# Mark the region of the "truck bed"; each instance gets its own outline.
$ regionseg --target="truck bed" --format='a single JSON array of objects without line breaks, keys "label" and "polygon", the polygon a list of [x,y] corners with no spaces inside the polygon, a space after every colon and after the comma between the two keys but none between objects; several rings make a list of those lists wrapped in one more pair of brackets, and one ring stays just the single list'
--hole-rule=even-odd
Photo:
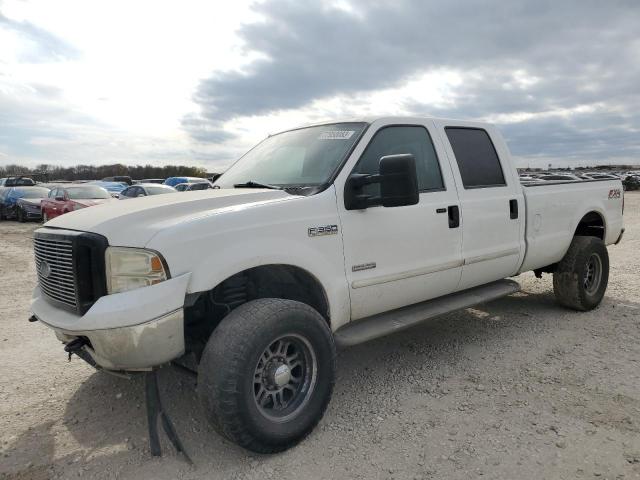
[{"label": "truck bed", "polygon": [[600,232],[606,245],[615,243],[622,231],[622,220],[623,188],[620,180],[596,179],[590,180],[529,182],[522,182],[526,211],[526,223],[525,232],[526,254],[519,272],[529,271],[547,266],[559,261],[568,249],[580,220],[587,215],[602,223]]}]

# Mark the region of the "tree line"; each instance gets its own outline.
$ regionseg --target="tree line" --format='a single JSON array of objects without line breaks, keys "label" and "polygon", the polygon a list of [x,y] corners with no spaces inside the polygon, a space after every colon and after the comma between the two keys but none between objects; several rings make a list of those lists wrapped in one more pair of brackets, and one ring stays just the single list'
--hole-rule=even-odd
[{"label": "tree line", "polygon": [[204,168],[191,166],[175,165],[156,166],[152,165],[143,165],[129,166],[121,164],[101,165],[80,165],[65,167],[47,164],[42,164],[32,168],[16,164],[0,165],[0,178],[19,175],[30,176],[39,181],[70,180],[99,180],[103,178],[117,176],[129,176],[133,179],[164,178],[175,176],[206,177],[210,175]]}]

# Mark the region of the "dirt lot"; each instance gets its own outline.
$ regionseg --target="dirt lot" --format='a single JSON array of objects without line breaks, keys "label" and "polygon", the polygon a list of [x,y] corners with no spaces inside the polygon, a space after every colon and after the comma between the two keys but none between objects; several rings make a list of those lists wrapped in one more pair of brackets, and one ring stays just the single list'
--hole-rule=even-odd
[{"label": "dirt lot", "polygon": [[3,221],[0,228],[0,478],[270,479],[329,478],[403,479],[424,478],[466,479],[475,477],[512,479],[609,478],[640,478],[640,194],[626,194],[626,235],[622,244],[610,248],[612,270],[607,295],[601,307],[589,313],[576,313],[559,308],[554,302],[550,275],[538,281],[531,274],[521,275],[522,293],[476,308],[449,315],[409,331],[340,352],[339,373],[333,400],[323,421],[306,441],[284,454],[269,456],[252,455],[219,438],[203,421],[191,378],[166,368],[161,374],[162,395],[195,465],[190,467],[165,444],[165,458],[151,458],[148,453],[142,381],[115,378],[95,371],[75,357],[69,364],[58,341],[44,325],[27,323],[30,296],[35,280],[29,235],[36,226]]}]

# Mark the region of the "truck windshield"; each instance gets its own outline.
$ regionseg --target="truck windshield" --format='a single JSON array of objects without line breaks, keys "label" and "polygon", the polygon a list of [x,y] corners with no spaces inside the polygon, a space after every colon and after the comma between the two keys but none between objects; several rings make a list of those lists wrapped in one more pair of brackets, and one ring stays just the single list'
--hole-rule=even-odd
[{"label": "truck windshield", "polygon": [[222,188],[232,188],[236,185],[249,186],[260,184],[285,188],[290,187],[316,187],[327,183],[345,158],[367,125],[363,123],[338,123],[327,125],[315,126],[284,132],[267,138],[243,156],[224,173],[215,183]]}]

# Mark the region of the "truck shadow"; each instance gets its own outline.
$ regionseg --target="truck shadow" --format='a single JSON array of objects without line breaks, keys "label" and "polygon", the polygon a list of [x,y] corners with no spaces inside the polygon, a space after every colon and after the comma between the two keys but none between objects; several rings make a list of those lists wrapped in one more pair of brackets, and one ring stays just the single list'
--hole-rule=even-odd
[{"label": "truck shadow", "polygon": [[[551,292],[539,293],[521,292],[483,305],[439,317],[409,330],[340,351],[338,361],[338,375],[334,396],[324,420],[311,436],[296,449],[313,452],[316,436],[329,435],[322,426],[335,422],[341,412],[358,408],[357,399],[369,395],[362,387],[370,381],[373,387],[395,392],[406,386],[407,372],[418,376],[432,368],[443,375],[471,349],[481,347],[490,352],[502,348],[526,329],[530,337],[548,335],[563,327],[563,322],[572,321],[568,315],[598,315],[594,312],[574,313],[557,306]],[[68,401],[62,422],[79,447],[81,462],[94,462],[96,458],[118,457],[117,463],[128,464],[151,461],[158,465],[176,464],[178,469],[188,469],[162,435],[164,459],[153,459],[149,456],[143,377],[139,376],[129,380],[114,377],[97,371],[83,383]],[[218,436],[206,422],[197,398],[194,379],[170,367],[160,371],[160,389],[163,402],[187,450],[199,469],[214,469],[222,477],[269,461],[267,457],[250,454]],[[43,424],[38,427],[45,438],[44,445],[31,461],[40,465],[53,462],[53,435],[51,425]],[[33,456],[28,437],[14,441],[4,450],[26,459]],[[607,297],[600,309],[611,308],[612,304],[623,305],[636,315],[640,310],[640,305]],[[399,376],[389,375],[390,371],[401,370],[406,373]],[[56,465],[68,461],[67,457],[55,459]],[[349,432],[342,432],[344,442],[348,443]]]}]

